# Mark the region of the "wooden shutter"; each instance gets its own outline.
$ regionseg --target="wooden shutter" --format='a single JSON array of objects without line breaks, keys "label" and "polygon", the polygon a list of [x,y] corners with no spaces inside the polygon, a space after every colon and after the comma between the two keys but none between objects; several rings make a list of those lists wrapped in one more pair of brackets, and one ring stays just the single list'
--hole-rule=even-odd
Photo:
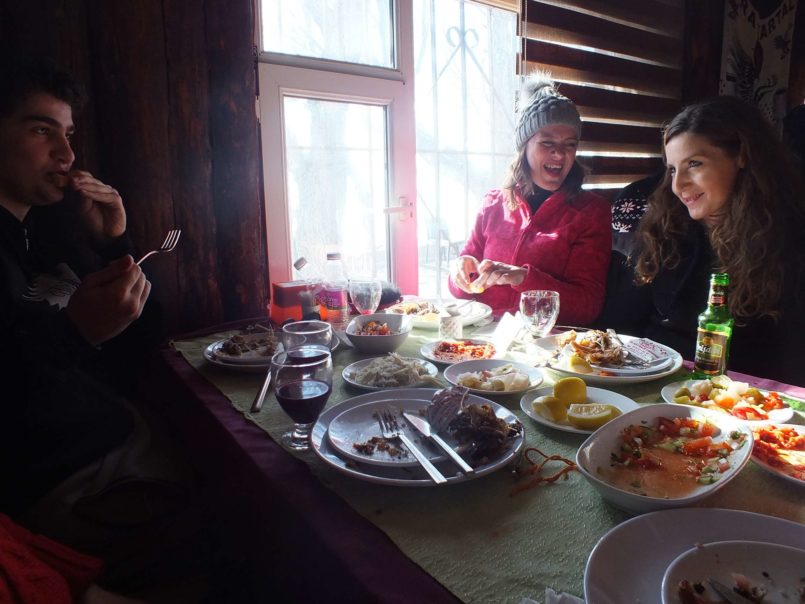
[{"label": "wooden shutter", "polygon": [[681,109],[682,84],[684,0],[521,0],[519,33],[521,40],[520,73],[529,73],[537,69],[547,70],[560,85],[561,92],[575,101],[584,122],[578,160],[589,170],[585,186],[610,197],[625,185],[661,169],[661,127]]}]

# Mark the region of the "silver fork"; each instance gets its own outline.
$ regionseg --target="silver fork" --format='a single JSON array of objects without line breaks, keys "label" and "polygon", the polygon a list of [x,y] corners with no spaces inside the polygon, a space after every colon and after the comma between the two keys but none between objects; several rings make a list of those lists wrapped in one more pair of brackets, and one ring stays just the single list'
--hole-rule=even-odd
[{"label": "silver fork", "polygon": [[139,265],[152,255],[163,252],[170,252],[174,250],[178,243],[181,233],[181,229],[171,229],[168,233],[165,239],[159,248],[149,252],[137,261],[137,265]]},{"label": "silver fork", "polygon": [[379,414],[378,420],[383,438],[400,440],[412,454],[429,475],[436,484],[442,484],[448,481],[441,473],[400,429],[395,414],[387,408]]}]

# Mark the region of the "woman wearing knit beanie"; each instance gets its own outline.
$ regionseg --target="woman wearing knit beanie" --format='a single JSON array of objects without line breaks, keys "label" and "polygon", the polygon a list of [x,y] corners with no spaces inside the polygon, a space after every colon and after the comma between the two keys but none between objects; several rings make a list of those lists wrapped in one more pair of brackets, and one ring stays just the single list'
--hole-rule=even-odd
[{"label": "woman wearing knit beanie", "polygon": [[611,248],[610,205],[604,198],[582,190],[583,170],[575,160],[581,131],[581,119],[574,103],[559,93],[547,74],[537,73],[527,78],[523,87],[516,131],[517,154],[502,188],[487,193],[470,237],[460,256],[452,263],[449,284],[451,292],[458,298],[475,298],[492,307],[495,316],[518,310],[520,292],[537,289],[558,291],[561,301],[560,322],[579,325],[592,322],[600,312],[605,296],[606,277]]}]

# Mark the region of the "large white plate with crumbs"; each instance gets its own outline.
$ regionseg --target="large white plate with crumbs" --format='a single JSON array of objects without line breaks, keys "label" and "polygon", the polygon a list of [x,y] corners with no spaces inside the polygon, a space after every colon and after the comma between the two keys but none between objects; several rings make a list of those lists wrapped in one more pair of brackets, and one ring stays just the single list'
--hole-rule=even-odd
[{"label": "large white plate with crumbs", "polygon": [[765,515],[750,512],[713,508],[682,508],[643,514],[619,524],[603,536],[593,548],[587,561],[584,578],[584,593],[586,602],[598,604],[654,604],[660,600],[662,581],[667,568],[682,553],[700,543],[728,540],[743,540],[774,543],[801,548],[805,540],[805,525]]},{"label": "large white plate with crumbs", "polygon": [[[368,393],[348,399],[324,411],[312,429],[311,444],[314,451],[325,463],[340,472],[361,480],[382,484],[400,486],[427,487],[436,486],[421,467],[377,466],[342,457],[331,443],[327,435],[329,425],[335,418],[348,409],[379,400],[387,400],[391,396],[397,400],[413,399],[430,401],[437,389],[414,388]],[[466,399],[467,403],[490,404],[497,415],[511,425],[519,427],[519,435],[504,447],[497,457],[474,467],[475,473],[471,475],[463,474],[452,461],[446,459],[434,464],[447,479],[447,484],[462,482],[484,476],[505,467],[517,458],[525,444],[522,426],[516,416],[506,408],[484,398],[469,393]]]}]

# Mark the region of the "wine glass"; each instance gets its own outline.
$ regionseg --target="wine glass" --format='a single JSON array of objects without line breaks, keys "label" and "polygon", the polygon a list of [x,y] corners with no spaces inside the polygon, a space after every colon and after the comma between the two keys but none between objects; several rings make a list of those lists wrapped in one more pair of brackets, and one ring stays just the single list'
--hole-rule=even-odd
[{"label": "wine glass", "polygon": [[560,298],[558,292],[547,290],[529,290],[521,293],[519,306],[522,318],[530,334],[533,339],[544,337],[551,331],[557,320],[560,309]]},{"label": "wine glass", "polygon": [[286,351],[308,345],[319,345],[330,348],[333,333],[331,324],[325,321],[315,320],[305,320],[290,323],[283,325],[281,337],[283,345]]},{"label": "wine glass", "polygon": [[349,281],[349,292],[352,303],[356,309],[361,314],[373,314],[377,309],[380,302],[382,291],[382,281],[375,279],[356,279]]},{"label": "wine glass", "polygon": [[[271,361],[275,372],[275,394],[280,406],[294,422],[294,428],[282,435],[282,444],[293,450],[302,451],[311,449],[309,442],[311,429],[324,407],[332,391],[333,369],[331,353],[320,345],[309,345],[290,352],[277,353]],[[310,355],[306,358],[300,358],[291,353],[300,350],[315,351],[315,355]]]}]

